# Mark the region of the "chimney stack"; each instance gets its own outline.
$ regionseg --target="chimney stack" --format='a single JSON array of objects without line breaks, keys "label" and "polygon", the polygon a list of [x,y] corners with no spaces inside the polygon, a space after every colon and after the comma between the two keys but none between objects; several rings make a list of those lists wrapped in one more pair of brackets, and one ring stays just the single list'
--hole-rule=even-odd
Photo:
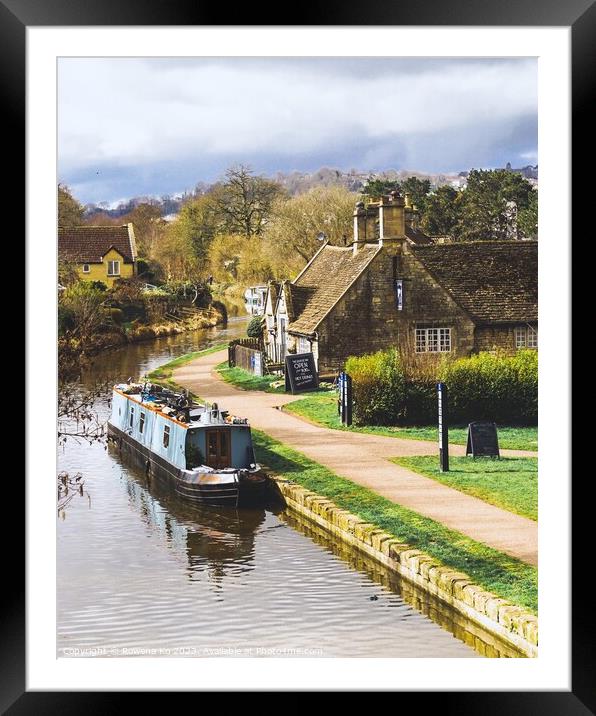
[{"label": "chimney stack", "polygon": [[405,202],[401,195],[398,191],[393,191],[388,195],[382,197],[379,206],[380,241],[386,239],[403,238],[405,235]]}]

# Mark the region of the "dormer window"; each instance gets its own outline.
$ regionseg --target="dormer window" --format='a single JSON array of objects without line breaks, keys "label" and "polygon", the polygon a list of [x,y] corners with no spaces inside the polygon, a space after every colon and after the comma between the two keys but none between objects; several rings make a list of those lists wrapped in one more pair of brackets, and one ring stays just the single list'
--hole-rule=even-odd
[{"label": "dormer window", "polygon": [[108,276],[120,276],[120,260],[112,260],[108,262],[108,268],[107,272]]}]

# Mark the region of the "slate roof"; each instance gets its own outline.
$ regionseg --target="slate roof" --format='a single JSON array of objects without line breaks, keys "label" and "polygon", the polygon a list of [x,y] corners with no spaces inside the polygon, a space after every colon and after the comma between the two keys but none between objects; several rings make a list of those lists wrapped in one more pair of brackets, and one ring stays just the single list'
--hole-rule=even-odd
[{"label": "slate roof", "polygon": [[432,238],[424,233],[422,230],[413,228],[414,227],[406,225],[405,230],[405,234],[410,244],[420,245],[425,244],[430,244],[434,243]]},{"label": "slate roof", "polygon": [[538,321],[538,241],[482,241],[477,242],[411,246],[410,250],[433,277],[471,317],[477,323],[502,323]]},{"label": "slate roof", "polygon": [[116,226],[85,226],[70,228],[58,228],[58,250],[61,257],[80,263],[101,263],[104,255],[113,247],[121,254],[125,263],[133,263],[136,258],[136,249],[132,225],[128,225]]},{"label": "slate roof", "polygon": [[285,282],[284,287],[287,315],[290,323],[302,314],[309,300],[314,293],[314,288]]},{"label": "slate roof", "polygon": [[360,245],[354,256],[352,247],[334,246],[327,244],[322,247],[303,271],[289,286],[289,295],[292,304],[291,308],[294,318],[290,318],[288,329],[292,333],[312,334],[317,327],[366,268],[382,248],[378,243]]}]

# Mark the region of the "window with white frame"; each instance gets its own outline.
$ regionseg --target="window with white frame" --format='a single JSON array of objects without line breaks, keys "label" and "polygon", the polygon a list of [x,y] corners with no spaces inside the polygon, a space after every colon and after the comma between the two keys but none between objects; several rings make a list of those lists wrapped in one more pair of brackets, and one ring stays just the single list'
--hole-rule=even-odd
[{"label": "window with white frame", "polygon": [[116,276],[120,275],[120,260],[112,260],[108,262],[108,276]]},{"label": "window with white frame", "polygon": [[517,326],[515,329],[515,345],[516,349],[528,348],[533,349],[538,349],[538,332],[537,327],[533,327],[528,325],[523,326]]},{"label": "window with white frame", "polygon": [[306,337],[300,336],[298,342],[298,353],[309,353],[311,350],[311,346],[310,342]]},{"label": "window with white frame", "polygon": [[170,437],[170,426],[165,425],[167,426],[164,426],[163,439],[163,446],[168,449]]},{"label": "window with white frame", "polygon": [[89,273],[90,271],[90,265],[88,264],[83,264],[83,273]]},{"label": "window with white frame", "polygon": [[416,353],[422,353],[429,352],[433,353],[440,352],[451,352],[451,328],[447,327],[416,327]]},{"label": "window with white frame", "polygon": [[129,422],[129,426],[132,427],[133,427],[134,419],[134,409],[132,406],[130,409]]},{"label": "window with white frame", "polygon": [[141,412],[140,414],[139,425],[139,433],[143,434],[144,430],[145,418],[145,413]]}]

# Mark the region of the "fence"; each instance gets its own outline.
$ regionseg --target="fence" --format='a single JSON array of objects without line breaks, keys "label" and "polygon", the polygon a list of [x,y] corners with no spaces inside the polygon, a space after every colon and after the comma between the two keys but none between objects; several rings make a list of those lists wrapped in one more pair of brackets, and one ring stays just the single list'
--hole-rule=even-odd
[{"label": "fence", "polygon": [[228,363],[229,367],[238,367],[256,375],[262,376],[266,370],[266,361],[263,349],[258,339],[240,339],[230,343],[228,347]]}]

